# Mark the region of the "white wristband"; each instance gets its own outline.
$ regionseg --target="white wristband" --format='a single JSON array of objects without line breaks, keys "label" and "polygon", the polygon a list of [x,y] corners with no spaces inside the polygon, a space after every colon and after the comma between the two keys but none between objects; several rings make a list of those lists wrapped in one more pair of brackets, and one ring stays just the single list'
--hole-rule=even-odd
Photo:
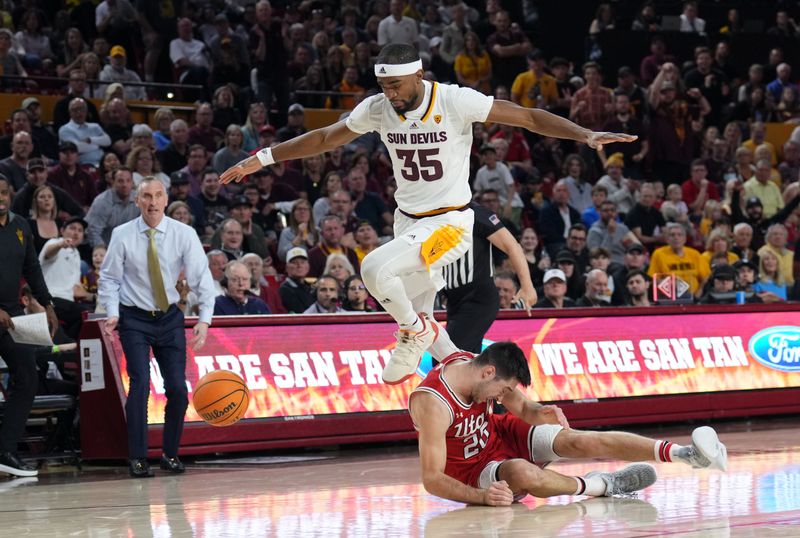
[{"label": "white wristband", "polygon": [[269,166],[275,163],[275,160],[273,156],[271,147],[266,147],[256,153],[258,159],[262,166]]}]

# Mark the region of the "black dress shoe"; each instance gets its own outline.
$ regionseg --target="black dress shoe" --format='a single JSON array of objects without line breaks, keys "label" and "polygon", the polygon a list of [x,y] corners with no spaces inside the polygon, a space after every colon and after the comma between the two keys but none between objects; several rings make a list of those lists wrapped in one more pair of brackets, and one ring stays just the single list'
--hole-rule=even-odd
[{"label": "black dress shoe", "polygon": [[129,460],[129,472],[131,477],[136,478],[140,478],[153,477],[154,475],[150,468],[149,464],[145,458],[133,458]]},{"label": "black dress shoe", "polygon": [[21,477],[34,477],[38,475],[38,470],[24,463],[16,454],[9,452],[0,453],[0,472],[2,472]]},{"label": "black dress shoe", "polygon": [[168,457],[162,454],[160,461],[160,465],[161,469],[177,474],[184,473],[185,471],[185,466],[177,457]]}]

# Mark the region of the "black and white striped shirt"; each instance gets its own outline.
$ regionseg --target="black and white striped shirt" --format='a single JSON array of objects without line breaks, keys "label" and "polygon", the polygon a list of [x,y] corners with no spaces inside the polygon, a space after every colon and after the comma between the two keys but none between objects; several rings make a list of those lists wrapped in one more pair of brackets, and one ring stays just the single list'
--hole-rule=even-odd
[{"label": "black and white striped shirt", "polygon": [[493,271],[492,246],[488,237],[505,227],[500,218],[494,213],[482,206],[474,203],[469,205],[473,209],[475,221],[473,227],[473,243],[471,248],[460,258],[442,269],[442,275],[445,281],[445,287],[443,291],[449,296],[451,292],[456,293],[460,289],[476,283],[481,284],[492,283]]}]

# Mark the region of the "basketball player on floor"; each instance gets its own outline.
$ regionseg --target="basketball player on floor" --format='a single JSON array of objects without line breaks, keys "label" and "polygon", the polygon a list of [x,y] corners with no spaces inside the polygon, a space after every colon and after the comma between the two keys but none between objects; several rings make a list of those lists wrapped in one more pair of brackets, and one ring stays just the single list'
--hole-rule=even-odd
[{"label": "basketball player on floor", "polygon": [[[526,358],[518,346],[510,341],[492,344],[478,356],[465,352],[457,352],[443,359],[411,394],[409,402],[411,417],[418,432],[423,485],[430,494],[456,501],[473,504],[507,505],[529,494],[539,497],[562,495],[607,496],[632,493],[652,485],[656,479],[655,469],[648,464],[636,463],[613,473],[591,472],[582,477],[567,476],[543,468],[552,461],[575,458],[610,458],[631,461],[681,462],[699,468],[727,470],[727,451],[712,428],[705,426],[693,430],[691,445],[683,446],[623,432],[596,432],[571,430],[560,408],[551,405],[543,406],[528,399],[518,387],[530,385],[531,376]],[[501,402],[510,413],[502,415],[492,414],[493,402]]]},{"label": "basketball player on floor", "polygon": [[330,151],[366,133],[377,131],[389,151],[398,187],[395,196],[398,207],[394,221],[395,238],[367,255],[361,266],[362,277],[369,291],[400,326],[397,345],[383,372],[383,382],[394,384],[403,382],[414,374],[423,353],[444,331],[430,318],[436,293],[443,285],[440,269],[461,257],[470,248],[474,215],[470,208],[469,163],[473,122],[490,122],[517,126],[548,136],[577,140],[597,149],[606,143],[634,141],[635,136],[590,131],[560,117],[539,109],[526,109],[507,101],[497,100],[471,89],[425,81],[420,58],[414,46],[390,43],[381,50],[375,66],[375,73],[382,93],[363,100],[346,119],[327,127],[311,131],[291,140],[263,149],[224,172],[219,180],[223,183],[239,180],[274,162],[298,159]]}]

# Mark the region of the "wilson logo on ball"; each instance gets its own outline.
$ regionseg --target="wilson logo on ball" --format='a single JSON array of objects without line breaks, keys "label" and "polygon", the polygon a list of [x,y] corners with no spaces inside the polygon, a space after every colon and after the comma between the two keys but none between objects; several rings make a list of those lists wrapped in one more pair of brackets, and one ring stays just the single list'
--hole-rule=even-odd
[{"label": "wilson logo on ball", "polygon": [[210,372],[201,378],[196,384],[192,397],[193,406],[200,417],[209,424],[216,426],[228,426],[240,420],[246,414],[250,397],[249,390],[244,380],[236,373],[224,370]]}]

